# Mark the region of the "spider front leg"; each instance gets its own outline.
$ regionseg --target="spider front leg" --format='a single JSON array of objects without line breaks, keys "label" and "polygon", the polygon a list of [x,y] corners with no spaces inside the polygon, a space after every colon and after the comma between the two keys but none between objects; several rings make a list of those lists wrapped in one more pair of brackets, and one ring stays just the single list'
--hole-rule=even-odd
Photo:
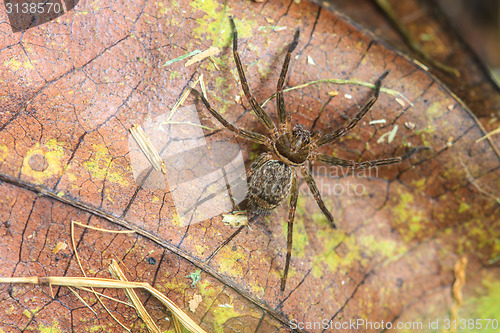
[{"label": "spider front leg", "polygon": [[295,33],[294,38],[291,44],[290,44],[283,64],[281,73],[278,81],[276,94],[277,98],[277,109],[280,129],[285,130],[290,130],[291,120],[291,116],[290,112],[287,112],[286,109],[283,94],[283,87],[286,77],[288,71],[289,63],[291,58],[291,54],[294,50],[298,44],[298,40],[300,32],[298,29]]},{"label": "spider front leg", "polygon": [[238,34],[232,17],[230,17],[230,22],[233,32],[233,54],[241,82],[242,87],[245,95],[252,107],[252,108],[259,120],[264,126],[268,130],[272,137],[277,137],[277,132],[276,127],[274,123],[269,116],[262,108],[252,95],[248,84],[239,55],[237,47]]},{"label": "spider front leg", "polygon": [[396,164],[401,162],[409,158],[414,153],[423,148],[413,148],[402,156],[376,160],[361,162],[356,162],[351,160],[347,160],[331,156],[324,154],[319,154],[315,156],[315,160],[322,162],[329,165],[348,167],[359,169],[372,167],[384,165]]},{"label": "spider front leg", "polygon": [[238,128],[231,124],[214,109],[211,106],[206,98],[200,92],[195,89],[191,88],[191,92],[201,99],[205,106],[208,110],[223,126],[232,131],[238,135],[244,138],[260,144],[266,144],[267,139],[264,135],[250,131]]},{"label": "spider front leg", "polygon": [[299,191],[298,190],[297,178],[294,172],[292,175],[292,180],[291,195],[289,211],[288,223],[287,240],[287,252],[285,266],[283,276],[281,280],[280,288],[282,292],[285,290],[286,284],[289,268],[291,257],[293,238],[293,225],[294,219],[297,203]]},{"label": "spider front leg", "polygon": [[305,179],[308,186],[311,192],[319,207],[333,228],[337,228],[334,222],[334,218],[325,205],[321,197],[321,195],[311,174],[309,170],[306,166],[302,166],[301,168],[302,174]]},{"label": "spider front leg", "polygon": [[360,112],[356,115],[346,127],[337,130],[331,133],[325,135],[319,138],[316,142],[316,146],[319,147],[337,141],[355,127],[358,123],[371,108],[377,100],[379,95],[382,80],[387,76],[389,72],[387,71],[380,76],[377,80],[375,84],[375,90],[373,95],[366,105],[362,108]]}]

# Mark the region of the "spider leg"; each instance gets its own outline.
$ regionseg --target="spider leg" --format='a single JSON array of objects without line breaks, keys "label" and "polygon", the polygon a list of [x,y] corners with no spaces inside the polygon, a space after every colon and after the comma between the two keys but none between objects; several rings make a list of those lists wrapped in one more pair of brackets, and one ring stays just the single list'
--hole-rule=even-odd
[{"label": "spider leg", "polygon": [[394,164],[399,163],[407,159],[414,153],[421,148],[413,148],[402,156],[376,160],[361,162],[356,162],[351,160],[347,160],[331,156],[324,154],[319,154],[315,156],[315,159],[326,164],[331,165],[336,165],[346,167],[350,167],[354,168],[359,169],[377,166],[384,165]]},{"label": "spider leg", "polygon": [[286,109],[283,94],[283,87],[286,77],[292,53],[298,44],[298,40],[300,32],[298,29],[295,33],[294,38],[287,51],[280,76],[278,81],[276,94],[277,98],[277,107],[279,123],[281,129],[286,130],[290,130],[291,118],[291,114]]},{"label": "spider leg", "polygon": [[348,125],[344,127],[323,136],[319,138],[316,142],[317,147],[337,141],[355,127],[358,123],[371,108],[377,100],[379,95],[382,80],[388,75],[388,70],[377,79],[375,86],[375,90],[373,95],[367,103],[355,117],[351,121]]},{"label": "spider leg", "polygon": [[260,144],[264,144],[267,142],[267,138],[264,135],[250,131],[242,129],[236,127],[230,123],[224,118],[215,110],[211,107],[207,99],[198,91],[192,88],[191,87],[191,91],[201,99],[205,106],[208,110],[223,126],[232,131],[238,135],[244,138]]},{"label": "spider leg", "polygon": [[252,95],[243,68],[239,55],[237,48],[237,41],[238,37],[236,28],[232,17],[230,17],[230,21],[233,32],[233,54],[241,82],[242,87],[245,95],[252,107],[255,113],[259,120],[270,133],[273,137],[277,136],[276,126],[269,116],[262,108]]},{"label": "spider leg", "polygon": [[[251,165],[249,170],[247,173],[247,177],[248,177],[252,176],[256,169],[260,168],[265,162],[269,161],[272,157],[271,153],[266,152],[261,154],[260,154]],[[241,232],[246,225],[242,225],[230,236],[220,245],[215,249],[205,262],[210,262],[217,253],[225,246],[236,236]],[[235,206],[234,203],[233,199],[231,198],[232,203],[233,201],[233,207]]]},{"label": "spider leg", "polygon": [[285,290],[291,257],[293,237],[293,225],[299,190],[298,192],[297,178],[295,174],[293,174],[291,193],[288,222],[287,241],[287,252],[285,265],[284,272],[281,282],[280,288],[282,292]]},{"label": "spider leg", "polygon": [[326,207],[321,197],[321,195],[311,174],[309,170],[306,166],[302,166],[301,168],[302,174],[305,179],[307,184],[313,195],[319,207],[330,223],[333,228],[337,228],[334,222],[334,219],[332,215]]},{"label": "spider leg", "polygon": [[205,261],[206,263],[210,262],[217,253],[225,246],[236,236],[241,232],[246,225],[242,225],[229,237],[220,245],[212,253]]}]

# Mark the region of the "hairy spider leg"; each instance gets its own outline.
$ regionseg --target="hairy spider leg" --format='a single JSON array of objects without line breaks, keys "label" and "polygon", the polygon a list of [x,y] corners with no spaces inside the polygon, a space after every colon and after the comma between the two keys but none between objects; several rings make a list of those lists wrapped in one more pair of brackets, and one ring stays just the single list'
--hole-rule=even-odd
[{"label": "hairy spider leg", "polygon": [[299,191],[297,181],[297,177],[293,171],[292,176],[292,182],[290,203],[289,212],[288,222],[287,241],[287,250],[285,266],[283,276],[281,280],[280,288],[282,292],[285,290],[286,284],[289,268],[291,257],[293,238],[293,225],[297,203]]},{"label": "hairy spider leg", "polygon": [[239,55],[237,47],[238,34],[233,20],[230,16],[230,21],[233,32],[233,54],[241,82],[242,87],[245,95],[251,105],[254,112],[259,120],[269,132],[274,140],[277,138],[277,131],[276,127],[274,123],[266,112],[262,108],[252,95],[243,68]]},{"label": "hairy spider leg", "polygon": [[379,95],[382,80],[386,77],[389,72],[385,71],[377,80],[375,84],[375,90],[373,95],[367,103],[355,117],[351,121],[348,125],[344,127],[323,136],[319,138],[316,142],[316,147],[320,147],[326,144],[332,143],[337,141],[355,127],[358,123],[371,108],[377,100]]},{"label": "hairy spider leg", "polygon": [[294,38],[287,51],[280,76],[277,85],[277,94],[276,92],[277,100],[277,110],[279,123],[281,132],[283,133],[291,129],[291,113],[286,110],[283,93],[283,88],[286,77],[288,70],[292,52],[294,51],[298,44],[299,34],[300,36],[300,32],[298,29],[295,33]]},{"label": "hairy spider leg", "polygon": [[[266,152],[261,154],[260,154],[250,167],[249,171],[247,173],[247,177],[251,177],[255,171],[256,170],[262,166],[263,164],[272,159],[272,155],[270,153]],[[244,227],[247,227],[244,225],[242,226],[241,226],[229,237],[220,245],[219,245],[205,261],[206,263],[210,262],[217,253],[225,246],[236,236],[242,231]]]},{"label": "hairy spider leg", "polygon": [[260,144],[266,144],[267,139],[264,135],[254,132],[243,129],[238,128],[233,125],[226,120],[223,116],[214,109],[211,106],[207,99],[200,92],[193,88],[190,90],[201,99],[205,106],[214,117],[225,127],[240,136],[244,138]]},{"label": "hairy spider leg", "polygon": [[321,196],[314,179],[313,178],[310,171],[309,170],[306,166],[302,166],[301,169],[302,174],[317,204],[333,228],[335,229],[336,227],[333,216],[332,215],[327,208],[324,203]]},{"label": "hairy spider leg", "polygon": [[315,156],[316,160],[324,163],[330,165],[349,167],[359,169],[383,165],[397,164],[409,158],[413,154],[417,151],[426,148],[413,148],[402,156],[376,160],[360,162],[356,162],[351,160],[347,160],[331,156],[324,154],[319,154]]}]

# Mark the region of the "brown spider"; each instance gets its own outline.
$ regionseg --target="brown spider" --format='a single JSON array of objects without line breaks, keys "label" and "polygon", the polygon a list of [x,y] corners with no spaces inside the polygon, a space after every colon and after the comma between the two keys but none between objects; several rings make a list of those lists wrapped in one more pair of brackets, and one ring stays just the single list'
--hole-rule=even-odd
[{"label": "brown spider", "polygon": [[[279,206],[291,192],[288,223],[286,262],[280,288],[283,292],[285,288],[291,256],[292,247],[293,225],[298,196],[297,171],[300,170],[319,207],[333,227],[336,228],[333,216],[326,207],[306,163],[312,161],[319,161],[329,165],[357,168],[363,168],[398,163],[410,156],[415,150],[414,148],[403,156],[363,162],[359,163],[319,153],[317,149],[325,145],[336,142],[358,124],[361,119],[371,108],[378,98],[382,81],[389,72],[386,72],[379,77],[375,84],[374,94],[367,103],[350,122],[347,126],[325,135],[318,133],[313,134],[299,125],[291,129],[291,114],[286,110],[283,93],[283,87],[292,53],[298,44],[299,30],[295,32],[293,42],[289,45],[278,82],[276,95],[277,101],[278,127],[271,119],[252,95],[241,62],[237,48],[237,32],[233,19],[230,18],[233,35],[233,54],[244,93],[257,117],[268,132],[268,136],[236,127],[223,118],[218,112],[211,107],[207,99],[197,90],[191,89],[202,101],[208,110],[221,124],[241,137],[266,146],[271,151],[261,154],[251,166],[249,173],[251,177],[248,195],[249,211],[258,214],[265,214]],[[224,246],[245,227],[243,225],[225,241],[207,260],[211,260],[218,250]]]}]

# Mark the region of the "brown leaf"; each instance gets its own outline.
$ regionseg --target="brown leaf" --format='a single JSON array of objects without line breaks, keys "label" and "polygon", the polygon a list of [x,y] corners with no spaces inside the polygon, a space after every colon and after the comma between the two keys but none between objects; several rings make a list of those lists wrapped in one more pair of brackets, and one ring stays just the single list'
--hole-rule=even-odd
[{"label": "brown leaf", "polygon": [[[341,18],[306,2],[225,3],[211,2],[109,2],[79,3],[74,10],[56,20],[15,35],[4,24],[1,56],[0,143],[0,255],[2,276],[80,276],[74,257],[51,253],[51,244],[68,239],[71,219],[107,229],[134,229],[138,235],[107,235],[94,230],[76,231],[75,240],[87,276],[110,277],[105,268],[111,259],[120,260],[129,281],[147,281],[187,311],[192,287],[188,275],[201,268],[201,277],[194,289],[203,299],[195,313],[187,313],[208,332],[274,332],[291,330],[288,325],[302,323],[305,331],[322,331],[305,325],[323,319],[333,324],[365,318],[375,322],[405,322],[447,317],[452,303],[453,267],[458,258],[467,257],[467,281],[463,291],[464,304],[476,298],[484,281],[494,282],[498,273],[499,203],[495,200],[500,194],[499,154],[493,137],[477,142],[486,133],[462,103],[431,75]],[[255,97],[262,102],[274,92],[286,48],[296,28],[301,30],[300,42],[292,58],[288,87],[322,79],[355,79],[372,83],[386,70],[391,71],[382,86],[401,92],[412,104],[401,105],[391,95],[383,94],[359,126],[340,142],[324,151],[346,159],[367,160],[403,155],[406,145],[429,148],[397,166],[376,169],[364,174],[315,165],[314,173],[326,204],[336,219],[338,230],[332,230],[303,183],[296,215],[293,256],[286,291],[281,293],[278,286],[285,262],[287,208],[283,206],[264,220],[252,223],[209,262],[204,262],[218,246],[235,231],[216,217],[188,227],[180,225],[170,192],[137,187],[130,164],[128,128],[168,113],[192,79],[203,73],[209,100],[234,125],[264,133],[243,96],[239,105],[233,101],[242,94],[230,47],[228,15],[234,16],[240,36],[239,51]],[[59,330],[64,332],[92,330],[121,331],[90,293],[80,293],[98,315],[83,306],[67,288],[53,288],[56,302],[45,287],[6,285],[0,287],[0,330]],[[315,84],[284,94],[294,122],[324,133],[338,128],[357,113],[373,91],[356,85]],[[208,59],[186,69],[181,61],[162,67],[165,62],[195,50],[204,50],[214,45],[222,50],[216,59],[219,70]],[[111,312],[135,331],[144,331],[132,308],[110,301]],[[207,140],[228,140],[240,144],[247,161],[262,150],[223,130],[208,136]],[[146,306],[162,329],[172,328],[163,307],[155,300],[146,300]],[[222,128],[199,103],[199,116],[207,126]],[[377,142],[381,136],[397,127],[392,143]],[[276,121],[273,101],[265,108]],[[125,300],[119,291],[109,289],[106,293]],[[368,124],[384,118],[386,123]]]},{"label": "brown leaf", "polygon": [[[471,42],[471,37],[461,33],[465,30],[474,30],[475,40],[471,43],[476,45],[479,39],[484,43],[488,41],[484,32],[485,25],[477,23],[485,20],[482,18],[471,24],[470,18],[463,15],[453,24],[447,14],[455,11],[461,7],[471,15],[474,4],[479,7],[482,3],[459,1],[424,0],[426,1],[412,0],[403,1],[391,0],[387,1],[392,7],[400,22],[418,44],[433,60],[456,69],[461,73],[459,77],[435,67],[433,63],[425,59],[409,47],[408,42],[403,39],[400,33],[377,6],[375,0],[362,0],[356,1],[344,0],[326,1],[327,7],[336,9],[376,34],[399,50],[421,61],[441,80],[446,84],[449,89],[465,102],[475,115],[486,118],[487,122],[494,117],[498,118],[500,111],[500,93],[498,87],[490,77],[487,66],[464,40]],[[498,3],[494,1],[487,4],[498,7]],[[496,42],[492,47],[495,51]]]}]

